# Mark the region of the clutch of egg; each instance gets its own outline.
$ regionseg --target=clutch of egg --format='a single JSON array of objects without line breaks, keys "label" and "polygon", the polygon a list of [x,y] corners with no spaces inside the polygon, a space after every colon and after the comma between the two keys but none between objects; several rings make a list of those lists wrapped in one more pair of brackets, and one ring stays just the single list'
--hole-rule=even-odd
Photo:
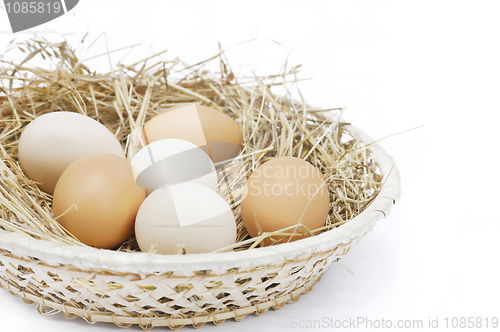
[{"label": "clutch of egg", "polygon": [[[189,105],[174,107],[163,111],[146,123],[140,134],[135,156],[127,163],[120,143],[106,127],[86,116],[70,112],[55,112],[38,117],[25,128],[19,143],[19,161],[26,175],[37,182],[41,189],[53,195],[53,211],[58,222],[83,243],[99,248],[114,249],[130,238],[134,231],[140,250],[165,254],[209,252],[234,244],[236,240],[236,223],[231,208],[218,193],[218,180],[214,163],[229,162],[240,153],[243,146],[243,135],[237,123],[224,113],[205,106]],[[329,209],[328,189],[323,184],[323,176],[317,168],[298,158],[285,157],[273,159],[257,168],[248,180],[241,206],[243,222],[249,234],[254,237],[264,232],[271,232],[301,223],[311,230],[324,225]],[[291,232],[298,236],[266,238],[262,245],[299,239],[305,230],[297,228]],[[306,176],[284,175],[277,169],[306,169]],[[308,185],[309,191],[306,195],[298,189]],[[318,190],[311,196],[311,185]]]},{"label": "clutch of egg", "polygon": [[32,121],[25,129],[20,139],[19,150],[20,163],[27,176],[36,181],[41,189],[53,195],[53,212],[57,221],[84,244],[105,249],[116,248],[129,239],[135,230],[141,250],[167,254],[208,252],[236,242],[236,224],[230,207],[217,193],[217,174],[211,158],[218,160],[238,156],[243,142],[243,136],[237,123],[228,116],[211,108],[190,105],[183,107],[175,107],[157,115],[143,129],[147,143],[128,164],[121,145],[107,128],[89,117],[73,112],[56,112],[43,115]]}]

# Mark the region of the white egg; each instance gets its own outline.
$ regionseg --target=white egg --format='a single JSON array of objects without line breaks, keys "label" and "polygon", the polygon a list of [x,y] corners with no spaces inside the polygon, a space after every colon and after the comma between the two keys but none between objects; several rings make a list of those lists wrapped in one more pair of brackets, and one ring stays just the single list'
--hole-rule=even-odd
[{"label": "white egg", "polygon": [[141,149],[133,158],[131,162],[136,179],[136,183],[141,187],[146,188],[148,193],[164,185],[186,182],[194,182],[205,186],[216,192],[217,188],[217,174],[213,163],[208,155],[198,146],[190,142],[179,139],[163,139],[154,142]]},{"label": "white egg", "polygon": [[55,112],[45,114],[37,118],[27,125],[22,134],[19,141],[19,161],[26,176],[39,183],[39,187],[47,193],[52,194],[59,178],[65,169],[73,162],[82,157],[95,153],[110,153],[125,159],[124,151],[120,143],[110,130],[98,122],[84,115],[71,112]]},{"label": "white egg", "polygon": [[205,186],[191,182],[162,186],[151,193],[142,204],[136,217],[135,231],[138,244],[142,251],[148,252],[152,249],[161,254],[192,253],[199,253],[208,252],[234,244],[236,240],[236,222],[231,209],[224,199],[215,192]]}]

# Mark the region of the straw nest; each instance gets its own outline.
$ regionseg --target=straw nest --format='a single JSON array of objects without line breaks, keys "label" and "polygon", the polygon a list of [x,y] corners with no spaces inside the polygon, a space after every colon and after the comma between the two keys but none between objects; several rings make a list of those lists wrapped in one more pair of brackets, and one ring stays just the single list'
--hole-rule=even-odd
[{"label": "straw nest", "polygon": [[[39,189],[35,183],[24,175],[17,158],[18,142],[24,127],[36,117],[49,112],[60,111],[78,112],[97,120],[111,130],[122,144],[129,160],[135,152],[132,132],[165,108],[180,104],[198,103],[220,110],[235,119],[241,127],[245,138],[245,143],[237,172],[226,172],[231,166],[226,165],[224,173],[220,177],[220,193],[231,205],[237,221],[238,245],[221,250],[243,250],[259,246],[263,239],[273,234],[264,233],[258,238],[249,238],[240,217],[241,181],[261,164],[276,156],[292,156],[302,158],[320,169],[325,176],[330,195],[330,213],[325,225],[319,229],[295,232],[296,227],[281,230],[280,233],[301,237],[313,236],[348,222],[365,209],[374,199],[382,186],[380,173],[371,156],[369,146],[356,141],[345,128],[346,123],[339,120],[343,109],[315,109],[302,100],[292,99],[293,88],[300,95],[296,84],[299,67],[285,68],[276,75],[261,77],[236,77],[227,60],[223,51],[207,60],[190,66],[177,59],[167,60],[159,53],[138,62],[127,65],[119,64],[111,72],[99,74],[87,67],[67,42],[55,43],[40,39],[33,39],[18,44],[12,43],[7,50],[19,49],[27,56],[21,61],[0,60],[0,124],[1,128],[0,227],[6,231],[25,233],[32,237],[68,245],[85,246],[60,226],[52,213],[52,197]],[[57,66],[53,71],[29,64],[37,56]],[[136,241],[132,238],[117,250],[138,251]],[[216,61],[220,64],[220,72],[210,72],[205,64]],[[284,87],[285,94],[276,95],[274,87]]]}]

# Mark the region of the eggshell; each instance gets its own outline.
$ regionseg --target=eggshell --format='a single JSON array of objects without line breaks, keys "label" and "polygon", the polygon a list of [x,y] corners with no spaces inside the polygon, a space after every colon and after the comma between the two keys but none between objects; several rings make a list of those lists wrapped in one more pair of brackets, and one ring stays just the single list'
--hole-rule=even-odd
[{"label": "eggshell", "polygon": [[222,197],[207,187],[193,182],[186,182],[178,184],[163,186],[152,192],[142,204],[137,215],[135,227],[137,242],[142,251],[148,252],[152,247],[157,253],[168,254],[175,254],[179,252],[192,253],[198,253],[209,252],[235,243],[236,237],[236,226],[235,219],[230,207]]},{"label": "eggshell", "polygon": [[238,124],[229,116],[219,111],[209,107],[195,104],[185,106],[178,106],[170,108],[160,113],[148,122],[145,126],[143,132],[146,144],[162,139],[171,138],[183,139],[199,146],[207,153],[214,162],[219,162],[236,157],[240,152],[243,147],[243,134]]},{"label": "eggshell", "polygon": [[[280,157],[272,159],[258,167],[251,175],[245,187],[241,207],[242,220],[250,236],[255,237],[259,235],[259,228],[264,232],[274,232],[290,226],[296,225],[301,221],[310,231],[325,225],[329,210],[329,195],[327,185],[323,184],[324,178],[321,172],[311,164],[301,159],[293,157]],[[282,243],[303,238],[302,236],[285,237],[273,236],[272,240],[278,240]],[[301,227],[297,227],[295,233],[301,233],[307,232]],[[268,245],[273,241],[269,239],[263,242]],[[295,229],[290,229],[286,233],[293,233]]]},{"label": "eggshell", "polygon": [[215,191],[217,190],[217,174],[214,166],[208,155],[198,146],[188,141],[177,139],[162,139],[149,144],[138,152],[131,161],[137,185],[147,189],[148,193],[164,185],[191,181],[204,185]]},{"label": "eggshell", "polygon": [[72,163],[62,174],[55,189],[53,200],[53,212],[58,222],[83,243],[95,247],[109,249],[117,247],[129,238],[134,230],[134,223],[137,211],[145,198],[145,190],[135,184],[132,168],[126,160],[113,154],[99,153],[85,156]]},{"label": "eggshell", "polygon": [[39,187],[47,193],[52,194],[59,178],[63,172],[71,163],[84,156],[94,153],[110,153],[125,158],[122,146],[116,138],[107,128],[96,121],[81,114],[70,112],[55,112],[42,115],[26,126],[19,140],[19,161],[26,176],[39,183]]}]

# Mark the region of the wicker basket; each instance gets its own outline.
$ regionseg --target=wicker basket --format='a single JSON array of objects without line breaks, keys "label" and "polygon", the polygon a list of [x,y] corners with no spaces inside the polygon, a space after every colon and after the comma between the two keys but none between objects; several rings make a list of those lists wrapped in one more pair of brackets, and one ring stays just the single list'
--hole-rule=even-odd
[{"label": "wicker basket", "polygon": [[[375,160],[379,165],[384,184],[379,194],[366,210],[345,224],[314,237],[275,246],[228,253],[179,255],[160,255],[144,253],[130,253],[71,246],[58,245],[51,242],[34,239],[25,235],[0,230],[0,284],[13,294],[21,296],[26,302],[36,304],[39,312],[60,311],[68,318],[81,317],[90,322],[112,322],[122,327],[137,324],[143,328],[158,326],[167,326],[173,329],[186,325],[201,326],[207,322],[218,324],[229,318],[239,321],[249,314],[263,314],[268,308],[276,309],[298,300],[301,294],[310,291],[314,283],[318,281],[328,266],[339,259],[373,227],[377,220],[387,216],[392,206],[399,197],[399,173],[393,161],[377,143],[370,146]],[[357,129],[349,125],[348,130],[359,140],[369,143],[374,141]]]}]

